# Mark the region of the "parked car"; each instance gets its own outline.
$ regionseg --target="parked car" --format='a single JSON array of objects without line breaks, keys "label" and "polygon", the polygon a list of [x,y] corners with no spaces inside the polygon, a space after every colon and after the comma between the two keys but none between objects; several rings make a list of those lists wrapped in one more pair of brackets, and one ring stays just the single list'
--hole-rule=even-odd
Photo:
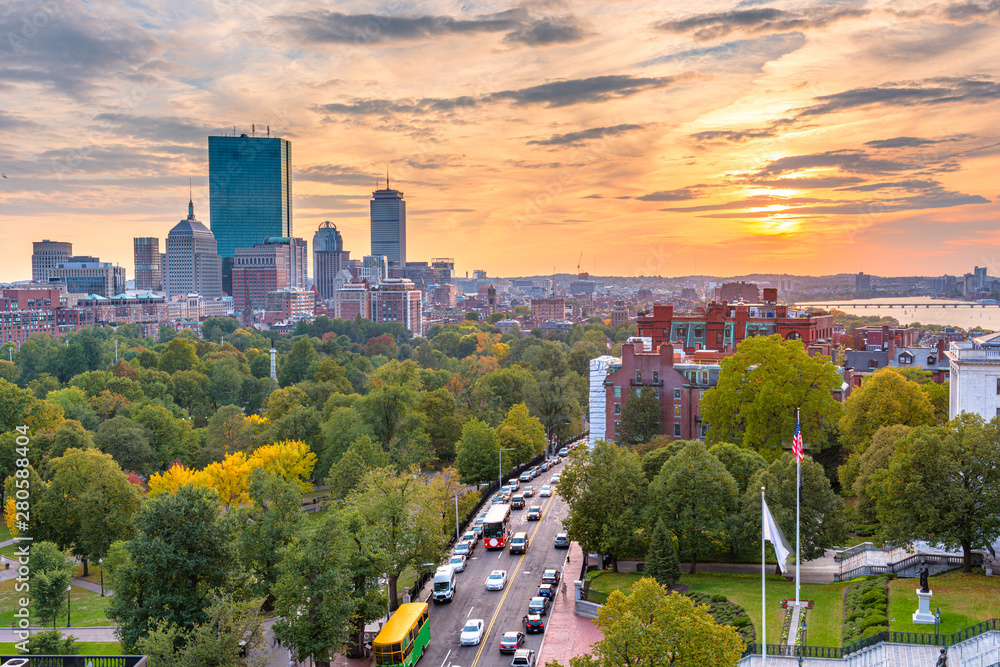
[{"label": "parked car", "polygon": [[567,447],[562,447],[558,452],[559,456],[561,457],[565,457],[568,455],[568,451],[569,451]]},{"label": "parked car", "polygon": [[525,628],[526,633],[539,633],[544,632],[545,625],[540,615],[531,613],[529,613],[523,617],[522,622]]},{"label": "parked car", "polygon": [[551,584],[542,584],[539,586],[538,595],[540,597],[545,597],[550,599],[554,599],[555,595],[555,587]]},{"label": "parked car", "polygon": [[522,482],[529,482],[532,480],[532,476],[530,472],[526,471],[520,474],[519,480]]},{"label": "parked car", "polygon": [[461,631],[460,642],[462,646],[468,646],[477,645],[481,642],[484,628],[484,619],[468,619]]},{"label": "parked car", "polygon": [[515,655],[511,663],[512,667],[535,667],[535,651],[528,649],[521,649],[516,651]]},{"label": "parked car", "polygon": [[482,536],[484,519],[482,518],[477,518],[474,523],[472,530],[478,536]]},{"label": "parked car", "polygon": [[470,529],[463,534],[461,539],[465,541],[471,542],[473,547],[477,546],[479,537],[479,535]]},{"label": "parked car", "polygon": [[543,461],[539,466],[539,468],[542,473],[547,472],[549,468],[549,464],[547,461]]},{"label": "parked car", "polygon": [[497,591],[501,590],[505,587],[507,576],[506,570],[493,570],[486,581],[486,589],[492,591]]},{"label": "parked car", "polygon": [[499,643],[499,649],[501,653],[515,653],[523,643],[525,638],[525,633],[517,631],[510,631],[504,633]]},{"label": "parked car", "polygon": [[570,546],[570,541],[567,533],[563,532],[559,533],[555,536],[554,543],[555,548],[561,548],[568,549]]},{"label": "parked car", "polygon": [[528,510],[527,516],[527,520],[531,521],[534,520],[541,520],[541,508],[536,505],[532,505]]},{"label": "parked car", "polygon": [[528,608],[528,613],[533,614],[546,615],[548,611],[550,602],[549,598],[537,596],[530,600]]},{"label": "parked car", "polygon": [[551,482],[554,484],[558,484],[561,478],[561,476],[559,473],[555,473],[551,478]]},{"label": "parked car", "polygon": [[519,487],[519,479],[517,478],[512,478],[507,481],[507,486],[513,488],[513,490],[517,490]]},{"label": "parked car", "polygon": [[463,572],[465,568],[466,564],[466,556],[457,554],[451,556],[449,560],[449,564],[453,567],[456,572]]},{"label": "parked car", "polygon": [[509,548],[510,554],[524,554],[528,550],[529,544],[529,540],[526,532],[516,532],[511,539]]},{"label": "parked car", "polygon": [[471,553],[472,550],[468,542],[463,541],[459,541],[455,546],[453,550],[453,554],[461,555],[468,557]]},{"label": "parked car", "polygon": [[532,486],[525,486],[522,491],[522,495],[526,498],[535,496],[534,490]]},{"label": "parked car", "polygon": [[560,579],[560,571],[554,568],[548,568],[543,571],[541,582],[555,585],[559,583]]},{"label": "parked car", "polygon": [[539,497],[551,497],[551,488],[548,484],[541,487],[539,493]]}]

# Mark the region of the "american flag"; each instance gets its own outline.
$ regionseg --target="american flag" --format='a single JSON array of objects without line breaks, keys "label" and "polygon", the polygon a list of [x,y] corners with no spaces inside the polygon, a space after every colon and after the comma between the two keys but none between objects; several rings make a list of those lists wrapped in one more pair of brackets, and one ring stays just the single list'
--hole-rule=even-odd
[{"label": "american flag", "polygon": [[795,433],[793,439],[792,451],[795,456],[801,463],[804,459],[803,443],[798,414],[797,414]]}]

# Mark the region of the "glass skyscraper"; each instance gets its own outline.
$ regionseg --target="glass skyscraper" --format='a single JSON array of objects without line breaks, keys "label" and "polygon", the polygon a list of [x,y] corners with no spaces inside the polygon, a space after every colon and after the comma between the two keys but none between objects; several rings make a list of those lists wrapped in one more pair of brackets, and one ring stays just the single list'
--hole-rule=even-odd
[{"label": "glass skyscraper", "polygon": [[387,188],[374,191],[370,204],[371,228],[371,255],[377,256],[383,255],[400,266],[406,266],[406,210],[402,192]]},{"label": "glass skyscraper", "polygon": [[292,237],[291,145],[289,141],[279,138],[242,136],[212,136],[208,137],[210,189],[210,227],[217,243],[218,253],[223,259],[234,257],[236,248],[248,248],[261,243],[268,237]]}]

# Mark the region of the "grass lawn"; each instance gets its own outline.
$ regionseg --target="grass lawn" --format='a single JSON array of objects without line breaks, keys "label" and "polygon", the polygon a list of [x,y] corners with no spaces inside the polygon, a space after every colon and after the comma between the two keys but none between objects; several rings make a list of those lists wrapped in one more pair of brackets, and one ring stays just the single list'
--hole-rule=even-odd
[{"label": "grass lawn", "polygon": [[12,538],[10,531],[5,521],[0,523],[0,542],[8,540]]},{"label": "grass lawn", "polygon": [[[842,637],[843,593],[848,583],[827,584],[801,584],[801,598],[814,600],[815,606],[807,615],[809,645],[840,647]],[[694,590],[711,594],[724,594],[731,601],[744,607],[758,632],[761,628],[761,578],[756,575],[722,574],[683,574],[679,583],[689,585]],[[784,611],[780,607],[780,600],[794,598],[794,583],[776,575],[768,575],[767,580],[768,611],[767,622],[768,643],[778,643]],[[592,589],[606,594],[618,587],[625,593],[630,592],[631,586],[643,575],[634,573],[624,574],[605,573],[593,580]]]},{"label": "grass lawn", "polygon": [[[74,586],[71,593],[71,618],[73,626],[104,626],[115,625],[105,615],[105,611],[110,598],[101,596],[97,593]],[[0,582],[0,626],[9,627],[14,620],[14,613],[17,608],[17,601],[23,594],[15,591],[14,587],[16,583],[14,580]],[[57,627],[66,625],[66,612],[65,607],[56,620]],[[40,625],[40,622],[33,622],[32,625]]]},{"label": "grass lawn", "polygon": [[[929,586],[934,594],[930,602],[931,611],[941,608],[941,634],[948,634],[967,628],[987,619],[1000,617],[1000,578],[986,576],[979,568],[971,573],[962,573],[959,569],[929,577]],[[915,632],[934,632],[934,625],[913,625],[912,614],[917,608],[917,598],[915,591],[919,586],[919,579],[896,579],[889,583],[889,602],[888,613],[891,630]]]},{"label": "grass lawn", "polygon": [[[77,646],[81,648],[80,655],[89,655],[93,656],[102,655],[121,655],[121,648],[118,642],[77,642]],[[19,654],[13,643],[0,643],[0,655],[8,655],[13,656]],[[66,635],[65,628],[62,629],[64,636]],[[72,634],[71,628],[68,634]]]}]

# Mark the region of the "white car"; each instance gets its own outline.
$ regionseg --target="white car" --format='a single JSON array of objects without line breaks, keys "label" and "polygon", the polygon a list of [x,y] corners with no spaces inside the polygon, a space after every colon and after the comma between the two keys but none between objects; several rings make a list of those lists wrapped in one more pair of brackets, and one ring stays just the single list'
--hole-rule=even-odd
[{"label": "white car", "polygon": [[539,497],[551,497],[551,488],[548,484],[544,486],[542,486],[539,492]]},{"label": "white car", "polygon": [[449,563],[453,568],[457,572],[463,572],[465,568],[466,564],[466,558],[464,555],[456,554],[450,558]]},{"label": "white car", "polygon": [[557,473],[552,476],[551,481],[554,484],[558,484],[558,483],[560,479],[560,475],[561,474]]},{"label": "white car", "polygon": [[458,555],[467,556],[471,555],[471,549],[468,542],[461,541],[454,547],[453,554]]},{"label": "white car", "polygon": [[484,619],[468,619],[461,632],[460,642],[462,646],[471,646],[480,644],[482,638],[484,627]]},{"label": "white car", "polygon": [[486,581],[486,590],[493,591],[503,590],[506,584],[507,574],[506,570],[493,570]]}]

